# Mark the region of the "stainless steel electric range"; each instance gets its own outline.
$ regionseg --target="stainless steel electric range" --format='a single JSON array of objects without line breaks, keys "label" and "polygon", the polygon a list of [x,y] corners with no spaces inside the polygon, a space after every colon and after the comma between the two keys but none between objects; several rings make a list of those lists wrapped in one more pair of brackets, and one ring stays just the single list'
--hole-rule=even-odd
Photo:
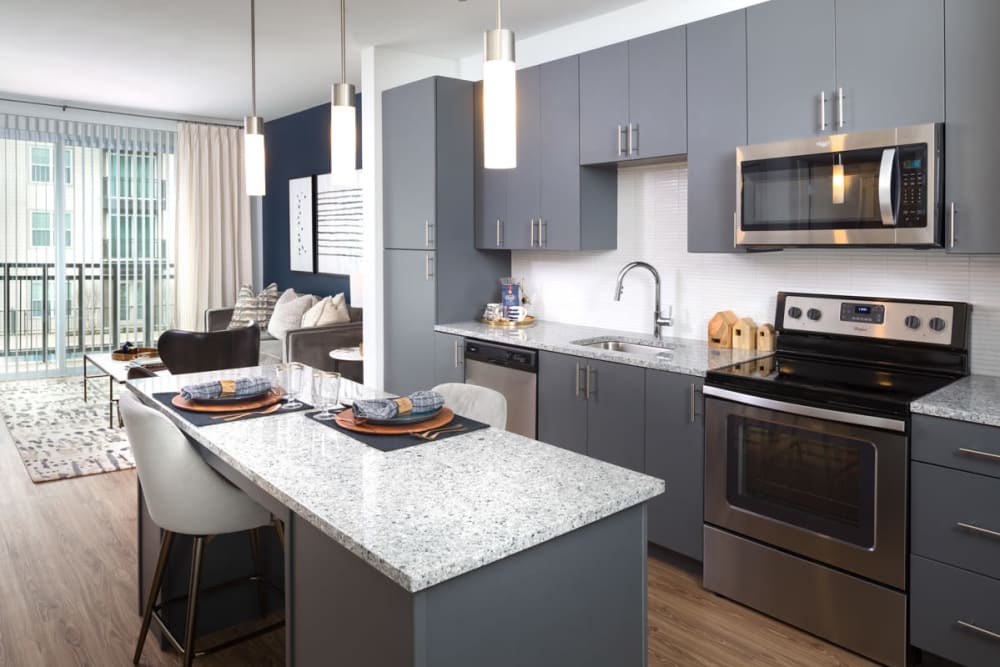
[{"label": "stainless steel electric range", "polygon": [[704,587],[885,664],[905,665],[907,653],[907,613],[908,491],[910,402],[968,374],[971,307],[966,303],[787,293],[778,293],[775,323],[779,335],[775,356],[708,372],[705,383],[705,468]]}]

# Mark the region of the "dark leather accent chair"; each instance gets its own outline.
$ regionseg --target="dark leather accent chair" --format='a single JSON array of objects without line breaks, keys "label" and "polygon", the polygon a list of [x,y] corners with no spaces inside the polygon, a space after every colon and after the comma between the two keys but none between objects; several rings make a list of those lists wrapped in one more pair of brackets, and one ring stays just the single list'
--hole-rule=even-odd
[{"label": "dark leather accent chair", "polygon": [[160,358],[172,375],[245,367],[257,366],[259,359],[260,329],[256,323],[251,322],[249,326],[237,329],[207,332],[201,332],[178,330],[167,330],[159,337],[157,345]]}]

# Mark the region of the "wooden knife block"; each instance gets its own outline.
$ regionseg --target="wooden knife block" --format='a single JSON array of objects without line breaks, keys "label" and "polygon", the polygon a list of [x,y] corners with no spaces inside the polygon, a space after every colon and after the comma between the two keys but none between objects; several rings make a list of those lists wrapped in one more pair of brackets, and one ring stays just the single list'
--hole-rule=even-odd
[{"label": "wooden knife block", "polygon": [[738,319],[732,310],[718,312],[711,318],[708,324],[708,343],[710,347],[725,348],[732,348],[732,341],[733,327]]}]

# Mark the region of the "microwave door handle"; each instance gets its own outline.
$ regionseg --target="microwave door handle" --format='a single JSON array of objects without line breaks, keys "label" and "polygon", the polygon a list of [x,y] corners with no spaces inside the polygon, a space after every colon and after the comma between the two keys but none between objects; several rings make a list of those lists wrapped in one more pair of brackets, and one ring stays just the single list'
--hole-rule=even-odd
[{"label": "microwave door handle", "polygon": [[886,148],[883,152],[879,170],[878,185],[878,200],[881,219],[883,226],[896,226],[895,208],[893,204],[893,178],[895,167],[896,148]]}]

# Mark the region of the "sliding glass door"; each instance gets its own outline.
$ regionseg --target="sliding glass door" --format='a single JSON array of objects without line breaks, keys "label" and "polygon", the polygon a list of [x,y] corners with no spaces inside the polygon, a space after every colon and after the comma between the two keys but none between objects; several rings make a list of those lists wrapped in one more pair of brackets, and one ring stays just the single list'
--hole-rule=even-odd
[{"label": "sliding glass door", "polygon": [[139,345],[153,344],[160,333],[170,326],[173,316],[173,215],[174,133],[6,115],[0,117],[0,300],[4,315],[0,324],[0,378],[66,374],[80,370],[84,353],[112,350],[127,340]]}]

